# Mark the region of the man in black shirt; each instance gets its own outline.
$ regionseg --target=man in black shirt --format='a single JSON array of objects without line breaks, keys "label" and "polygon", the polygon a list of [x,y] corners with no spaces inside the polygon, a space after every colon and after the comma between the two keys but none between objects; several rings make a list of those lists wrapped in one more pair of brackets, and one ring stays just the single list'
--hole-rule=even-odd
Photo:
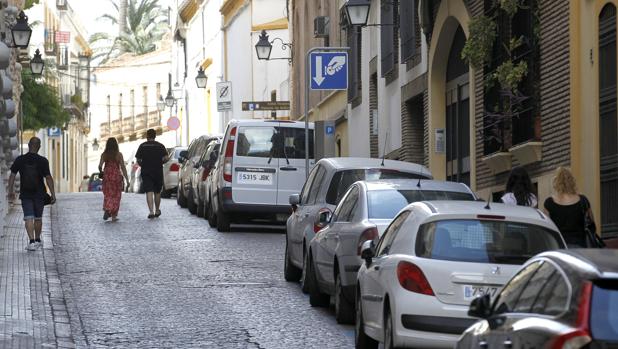
[{"label": "man in black shirt", "polygon": [[[168,154],[164,145],[155,141],[156,133],[154,129],[149,129],[146,133],[147,141],[141,144],[138,149],[135,156],[141,168],[141,176],[143,189],[146,193],[147,202],[149,210],[148,218],[150,219],[161,216],[160,206],[161,196],[161,192],[163,184],[163,164],[169,160]],[[153,201],[155,207],[153,208]]]},{"label": "man in black shirt", "polygon": [[45,157],[38,155],[41,145],[41,139],[34,137],[28,141],[29,153],[17,157],[11,167],[11,173],[9,179],[9,200],[14,201],[15,197],[14,186],[16,174],[20,172],[20,198],[24,215],[25,226],[29,239],[29,243],[26,248],[29,251],[35,250],[41,246],[42,217],[45,201],[46,190],[44,181],[46,182],[51,194],[51,204],[56,202],[53,178],[50,173],[49,162]]}]

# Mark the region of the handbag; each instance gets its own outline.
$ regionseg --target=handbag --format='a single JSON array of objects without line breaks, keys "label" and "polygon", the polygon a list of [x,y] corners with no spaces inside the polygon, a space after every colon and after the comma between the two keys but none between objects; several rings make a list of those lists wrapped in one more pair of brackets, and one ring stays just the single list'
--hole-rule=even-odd
[{"label": "handbag", "polygon": [[594,222],[591,218],[588,212],[591,206],[588,200],[584,195],[580,195],[582,206],[582,213],[584,217],[584,230],[586,243],[586,247],[591,248],[602,248],[607,247],[605,243],[596,233],[596,226]]},{"label": "handbag", "polygon": [[44,205],[46,206],[51,204],[52,203],[52,199],[51,195],[50,195],[46,192],[45,191],[44,198]]}]

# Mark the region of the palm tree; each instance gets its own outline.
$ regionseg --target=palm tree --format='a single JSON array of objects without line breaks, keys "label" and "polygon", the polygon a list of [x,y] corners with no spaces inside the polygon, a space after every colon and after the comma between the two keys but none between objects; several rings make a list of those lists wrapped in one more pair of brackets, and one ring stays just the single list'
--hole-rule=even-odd
[{"label": "palm tree", "polygon": [[158,4],[158,0],[120,0],[120,4],[112,0],[110,0],[115,10],[116,14],[104,14],[100,19],[108,20],[114,25],[118,26],[118,32],[116,36],[105,32],[96,33],[90,36],[90,42],[94,48],[93,60],[100,59],[103,63],[126,52],[141,55],[156,50],[156,43],[160,41],[165,33],[169,30],[166,13],[162,7]]}]

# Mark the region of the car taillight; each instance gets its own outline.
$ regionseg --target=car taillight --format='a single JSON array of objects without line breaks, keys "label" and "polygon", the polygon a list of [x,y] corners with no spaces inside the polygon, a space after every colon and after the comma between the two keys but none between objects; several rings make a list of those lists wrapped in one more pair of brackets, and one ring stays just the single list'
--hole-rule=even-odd
[{"label": "car taillight", "polygon": [[412,263],[404,261],[401,261],[397,266],[397,275],[400,285],[405,289],[409,291],[421,294],[432,296],[435,295],[429,283],[424,274],[419,267]]},{"label": "car taillight", "polygon": [[588,281],[583,284],[578,303],[578,310],[575,329],[562,334],[553,339],[549,347],[553,349],[574,349],[583,348],[592,341],[589,330],[590,310],[590,306],[592,294],[592,283]]},{"label": "car taillight", "polygon": [[224,160],[223,165],[223,177],[226,182],[232,182],[232,164],[233,160],[232,160],[234,148],[236,132],[237,128],[235,127],[230,130],[230,138],[227,143],[226,147]]},{"label": "car taillight", "polygon": [[373,227],[369,228],[362,232],[359,238],[357,246],[357,255],[360,256],[363,243],[367,241],[373,240],[379,237],[379,233],[377,229],[378,228]]},{"label": "car taillight", "polygon": [[170,165],[170,172],[178,172],[180,169],[180,165],[178,163],[174,163]]}]

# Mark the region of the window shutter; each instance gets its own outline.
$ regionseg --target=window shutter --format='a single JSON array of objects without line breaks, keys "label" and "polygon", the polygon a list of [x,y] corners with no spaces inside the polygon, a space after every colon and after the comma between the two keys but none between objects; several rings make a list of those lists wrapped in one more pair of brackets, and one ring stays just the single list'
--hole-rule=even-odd
[{"label": "window shutter", "polygon": [[346,28],[348,45],[350,48],[349,56],[348,83],[348,101],[352,101],[360,96],[361,86],[361,81],[360,77],[361,73],[361,44],[362,38],[360,26],[349,26]]},{"label": "window shutter", "polygon": [[417,0],[402,0],[400,6],[400,21],[399,19],[400,26],[401,48],[401,62],[407,62],[416,52],[416,33],[415,29],[417,20],[416,15],[416,6]]},{"label": "window shutter", "polygon": [[381,13],[381,24],[384,24],[380,27],[381,33],[381,76],[384,77],[394,70],[395,66],[395,52],[394,41],[395,27],[391,24],[394,24],[394,17],[393,0],[382,0],[380,9]]}]

